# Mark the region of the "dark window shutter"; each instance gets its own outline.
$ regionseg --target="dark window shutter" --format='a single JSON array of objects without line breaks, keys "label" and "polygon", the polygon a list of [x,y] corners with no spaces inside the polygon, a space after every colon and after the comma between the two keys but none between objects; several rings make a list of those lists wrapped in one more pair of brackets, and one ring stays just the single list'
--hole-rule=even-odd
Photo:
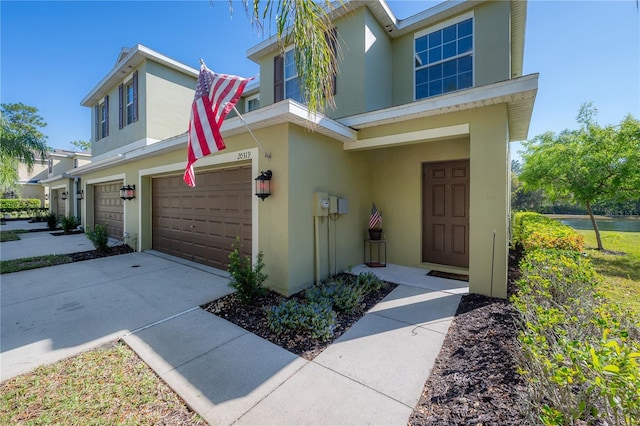
[{"label": "dark window shutter", "polygon": [[278,102],[284,99],[284,55],[279,55],[274,58],[274,103]]},{"label": "dark window shutter", "polygon": [[119,129],[123,129],[123,121],[124,121],[123,117],[123,113],[124,93],[124,89],[123,84],[120,84],[118,89],[119,103]]},{"label": "dark window shutter", "polygon": [[136,122],[138,121],[138,71],[133,72],[133,121]]},{"label": "dark window shutter", "polygon": [[337,84],[337,28],[334,27],[330,30],[331,34],[327,41],[335,59],[336,59],[336,63],[334,65],[334,70],[332,81],[332,88],[331,93],[336,96]]},{"label": "dark window shutter", "polygon": [[106,128],[105,133],[103,136],[105,137],[109,135],[109,97],[107,94],[105,97],[104,103],[105,101],[105,116]]},{"label": "dark window shutter", "polygon": [[96,104],[94,108],[94,123],[95,127],[94,132],[95,132],[94,136],[94,140],[96,141],[100,139],[100,113],[99,104]]}]

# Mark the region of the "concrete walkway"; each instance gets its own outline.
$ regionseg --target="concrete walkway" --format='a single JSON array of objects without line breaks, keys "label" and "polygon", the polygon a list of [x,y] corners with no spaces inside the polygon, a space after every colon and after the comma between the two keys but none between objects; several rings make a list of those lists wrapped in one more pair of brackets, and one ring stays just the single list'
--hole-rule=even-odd
[{"label": "concrete walkway", "polygon": [[230,293],[226,280],[217,270],[147,253],[136,253],[1,276],[1,380],[121,337],[197,412],[209,423],[218,425],[245,424],[405,424],[420,396],[462,294],[467,292],[466,283],[426,276],[426,271],[392,265],[374,270],[360,265],[353,272],[369,270],[386,279],[402,283],[333,344],[311,362],[299,357],[220,318],[203,311],[197,306]]}]

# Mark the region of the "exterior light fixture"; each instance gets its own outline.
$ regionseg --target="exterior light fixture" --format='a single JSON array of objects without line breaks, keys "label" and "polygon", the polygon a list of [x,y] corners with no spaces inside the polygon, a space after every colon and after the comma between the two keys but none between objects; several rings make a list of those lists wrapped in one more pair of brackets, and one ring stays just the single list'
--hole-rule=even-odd
[{"label": "exterior light fixture", "polygon": [[263,200],[271,195],[270,183],[272,176],[272,170],[268,170],[265,172],[260,172],[260,174],[255,180],[255,195],[259,198]]},{"label": "exterior light fixture", "polygon": [[45,201],[48,201],[49,199],[49,193],[45,193],[44,196]]},{"label": "exterior light fixture", "polygon": [[83,190],[81,190],[79,189],[76,194],[76,199],[78,200],[82,200],[83,198]]},{"label": "exterior light fixture", "polygon": [[64,200],[62,201],[67,200],[68,192],[64,191],[66,192],[62,192],[61,195],[61,199]]},{"label": "exterior light fixture", "polygon": [[125,185],[127,186],[122,186],[120,189],[120,198],[124,200],[130,200],[135,198],[135,185]]}]

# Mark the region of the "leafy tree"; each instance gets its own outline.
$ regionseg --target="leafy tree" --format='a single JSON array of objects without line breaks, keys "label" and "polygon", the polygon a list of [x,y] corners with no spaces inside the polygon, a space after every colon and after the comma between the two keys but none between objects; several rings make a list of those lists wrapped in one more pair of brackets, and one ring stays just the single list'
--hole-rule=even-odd
[{"label": "leafy tree", "polygon": [[[265,21],[271,21],[274,14],[278,40],[282,42],[280,47],[283,53],[287,44],[293,43],[295,50],[295,62],[302,92],[310,113],[323,112],[327,106],[334,107],[333,91],[334,87],[334,77],[337,72],[337,59],[340,55],[339,45],[329,15],[330,11],[335,7],[331,0],[324,0],[320,1],[308,0],[274,1],[270,0],[243,0],[243,4],[248,15],[255,27],[262,32]],[[232,0],[228,1],[232,11]]]},{"label": "leafy tree", "polygon": [[544,192],[541,190],[534,190],[526,191],[519,177],[522,170],[522,164],[517,160],[512,160],[511,165],[511,208],[515,211],[531,211],[540,212],[542,209],[545,201]]},{"label": "leafy tree", "polygon": [[2,114],[0,118],[1,131],[0,138],[0,186],[5,190],[15,189],[18,178],[18,163],[23,163],[31,171],[37,158],[44,158],[48,149],[45,136],[40,129],[46,126],[46,122],[37,114],[38,109],[21,103],[9,104],[2,103],[0,109]]},{"label": "leafy tree", "polygon": [[640,199],[640,122],[629,114],[619,125],[602,127],[596,123],[597,111],[590,102],[581,106],[577,119],[581,127],[576,130],[565,130],[558,134],[547,132],[524,143],[525,152],[523,153],[524,165],[520,178],[527,189],[544,189],[552,201],[560,199],[573,201],[584,206],[589,214],[596,236],[599,251],[603,249],[600,233],[592,211],[593,204],[599,202],[620,202]]},{"label": "leafy tree", "polygon": [[91,142],[87,141],[79,140],[77,141],[73,141],[69,142],[70,145],[75,148],[81,151],[86,152],[90,151],[91,149]]}]

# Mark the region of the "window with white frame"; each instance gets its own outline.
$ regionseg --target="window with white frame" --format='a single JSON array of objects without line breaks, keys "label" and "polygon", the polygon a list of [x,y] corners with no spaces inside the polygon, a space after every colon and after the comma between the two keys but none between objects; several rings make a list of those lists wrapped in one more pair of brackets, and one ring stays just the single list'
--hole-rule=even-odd
[{"label": "window with white frame", "polygon": [[285,92],[284,97],[303,103],[302,94],[300,90],[300,83],[297,71],[295,59],[295,49],[288,49],[284,55],[284,80]]},{"label": "window with white frame", "polygon": [[100,115],[99,120],[100,118],[100,138],[106,137],[108,134],[108,106],[106,102],[102,102],[99,107]]},{"label": "window with white frame", "polygon": [[53,160],[54,159],[50,158],[48,160],[48,172],[49,174],[53,173]]},{"label": "window with white frame", "polygon": [[259,108],[259,104],[260,100],[259,94],[258,94],[247,97],[245,103],[245,112],[250,112],[255,110]]},{"label": "window with white frame", "polygon": [[416,34],[414,42],[415,64],[415,100],[439,95],[449,92],[472,87],[473,83],[473,17],[467,19],[434,31],[427,31]]}]

